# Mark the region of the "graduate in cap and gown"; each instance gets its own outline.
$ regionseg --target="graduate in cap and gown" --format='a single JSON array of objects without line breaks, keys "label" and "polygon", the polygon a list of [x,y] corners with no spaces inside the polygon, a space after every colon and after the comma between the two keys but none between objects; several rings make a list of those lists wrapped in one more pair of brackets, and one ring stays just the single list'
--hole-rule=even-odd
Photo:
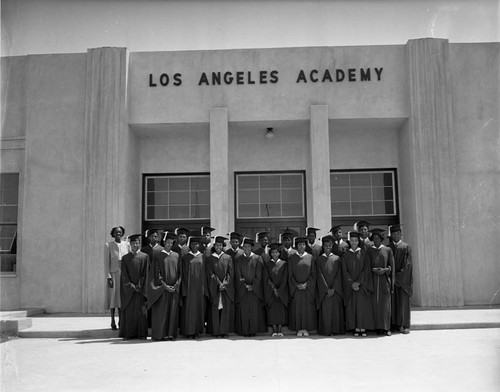
[{"label": "graduate in cap and gown", "polygon": [[345,330],[344,301],[342,271],[340,257],[336,255],[332,252],[333,246],[333,238],[330,234],[322,238],[322,242],[324,251],[316,260],[317,276],[317,286],[316,300],[318,311],[318,334],[325,335],[344,334]]},{"label": "graduate in cap and gown", "polygon": [[104,263],[107,287],[105,300],[106,308],[110,310],[111,320],[111,330],[117,330],[115,319],[115,310],[117,307],[119,314],[121,309],[120,286],[121,268],[122,259],[124,255],[130,252],[130,245],[128,241],[124,241],[122,238],[125,233],[125,229],[122,226],[112,227],[110,234],[115,240],[105,244],[104,249]]},{"label": "graduate in cap and gown", "polygon": [[229,242],[230,246],[229,247],[225,252],[226,254],[230,255],[234,264],[235,258],[243,254],[243,250],[241,248],[241,242],[242,238],[241,234],[235,232],[231,232],[227,235],[229,235]]},{"label": "graduate in cap and gown", "polygon": [[223,252],[227,238],[220,236],[216,236],[214,242],[212,254],[206,260],[206,270],[209,304],[210,309],[208,316],[208,331],[214,336],[223,337],[227,337],[229,333],[234,332],[235,306],[234,277],[234,269],[232,257]]},{"label": "graduate in cap and gown", "polygon": [[353,226],[353,230],[359,233],[360,235],[360,243],[359,245],[361,249],[366,250],[373,246],[373,241],[370,240],[371,234],[369,230],[369,227],[370,223],[364,220],[361,220],[356,222]]},{"label": "graduate in cap and gown", "polygon": [[340,257],[341,257],[343,253],[347,251],[349,247],[348,243],[343,240],[342,236],[342,232],[341,225],[337,225],[332,227],[330,231],[334,240],[333,249],[333,253]]},{"label": "graduate in cap and gown", "polygon": [[319,230],[318,228],[310,227],[306,227],[307,244],[306,245],[306,252],[312,255],[315,260],[321,253],[322,251],[322,245],[317,239],[317,233],[315,233]]},{"label": "graduate in cap and gown", "polygon": [[304,236],[295,239],[296,253],[289,256],[288,263],[289,289],[290,296],[289,311],[289,325],[290,329],[297,331],[297,336],[309,336],[309,331],[316,329],[317,319],[315,298],[316,284],[316,272],[315,263],[312,256],[305,251],[307,240]]},{"label": "graduate in cap and gown", "polygon": [[269,233],[267,232],[258,232],[255,237],[257,238],[255,239],[259,246],[254,249],[254,253],[262,257],[264,263],[269,260],[268,248],[269,240]]},{"label": "graduate in cap and gown", "polygon": [[287,229],[280,235],[280,241],[278,241],[284,245],[281,248],[281,254],[280,258],[285,261],[287,261],[289,257],[289,256],[297,252],[293,247],[293,243],[294,233]]},{"label": "graduate in cap and gown", "polygon": [[199,250],[200,242],[200,238],[191,236],[188,240],[190,251],[181,258],[182,264],[181,294],[182,296],[180,330],[181,334],[189,338],[197,338],[204,332],[207,295],[205,267],[205,256]]},{"label": "graduate in cap and gown", "polygon": [[190,251],[189,247],[187,243],[188,239],[189,230],[185,228],[181,227],[182,228],[177,228],[175,229],[175,233],[177,237],[173,247],[172,250],[177,253],[178,253],[181,258]]},{"label": "graduate in cap and gown", "polygon": [[253,336],[258,333],[267,331],[267,326],[265,322],[265,317],[264,298],[262,281],[263,277],[263,263],[262,258],[251,251],[255,244],[252,239],[244,238],[242,244],[244,253],[240,256],[236,257],[235,264],[236,313],[236,319],[237,333],[244,336]]},{"label": "graduate in cap and gown", "polygon": [[348,232],[348,239],[349,249],[343,253],[341,257],[342,273],[344,284],[344,299],[346,306],[346,330],[354,330],[354,336],[367,336],[366,329],[374,330],[373,312],[371,298],[373,291],[373,286],[371,274],[371,267],[369,258],[366,252],[359,247],[359,233],[355,232]]},{"label": "graduate in cap and gown", "polygon": [[147,277],[147,270],[149,262],[149,256],[140,251],[141,241],[142,234],[136,234],[129,237],[131,248],[131,252],[123,256],[121,272],[121,316],[119,334],[123,339],[134,339],[132,338],[146,339],[148,334],[147,320],[146,315],[146,298],[145,289]]},{"label": "graduate in cap and gown", "polygon": [[199,251],[203,253],[206,257],[210,256],[211,252],[211,249],[213,245],[211,241],[212,241],[211,233],[215,230],[215,228],[209,227],[201,227],[200,232],[201,236],[200,238],[200,242]]},{"label": "graduate in cap and gown", "polygon": [[273,327],[272,337],[283,336],[282,329],[282,325],[287,324],[288,320],[288,311],[287,311],[289,299],[288,276],[288,269],[287,262],[280,259],[280,243],[274,243],[269,246],[269,258],[264,263],[264,271],[263,278],[264,292],[267,314],[267,323]]},{"label": "graduate in cap and gown", "polygon": [[392,310],[391,321],[392,327],[407,335],[410,331],[410,319],[412,288],[413,281],[412,272],[412,253],[410,245],[402,241],[402,234],[401,225],[390,225],[388,235],[390,239],[389,247],[392,249],[394,256],[394,268],[395,272],[394,287],[394,291],[392,297]]},{"label": "graduate in cap and gown", "polygon": [[176,340],[178,333],[179,307],[181,275],[181,261],[178,253],[172,251],[173,244],[176,237],[174,233],[166,232],[163,239],[164,243],[164,249],[159,252],[155,252],[152,261],[148,276],[147,295],[148,307],[151,311],[151,334],[153,340]]},{"label": "graduate in cap and gown", "polygon": [[391,328],[391,295],[393,291],[394,257],[391,249],[381,244],[384,238],[383,234],[385,230],[375,228],[371,230],[371,235],[370,240],[375,244],[367,250],[370,260],[373,284],[373,289],[372,302],[374,317],[374,327],[377,331],[379,335],[385,334],[387,336],[391,335],[390,326]]},{"label": "graduate in cap and gown", "polygon": [[[148,242],[149,243],[141,248],[141,252],[148,254],[150,264],[153,262],[154,253],[162,251],[163,249],[158,240],[159,238],[158,236],[159,234],[157,229],[147,229],[144,235]],[[148,320],[148,327],[151,328],[151,309],[148,308],[147,318]],[[150,269],[150,265],[148,265],[148,273]]]}]

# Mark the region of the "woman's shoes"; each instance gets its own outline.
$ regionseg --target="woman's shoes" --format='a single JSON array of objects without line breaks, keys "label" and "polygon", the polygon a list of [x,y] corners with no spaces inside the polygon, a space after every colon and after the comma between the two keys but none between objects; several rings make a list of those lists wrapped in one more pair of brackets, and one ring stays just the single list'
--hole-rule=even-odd
[{"label": "woman's shoes", "polygon": [[111,323],[111,329],[113,330],[117,330],[118,329],[114,321]]}]

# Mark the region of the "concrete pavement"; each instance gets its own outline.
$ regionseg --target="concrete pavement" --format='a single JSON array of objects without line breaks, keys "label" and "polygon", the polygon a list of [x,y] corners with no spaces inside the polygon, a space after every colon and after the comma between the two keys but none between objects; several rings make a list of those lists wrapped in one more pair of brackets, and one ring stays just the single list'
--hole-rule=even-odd
[{"label": "concrete pavement", "polygon": [[275,392],[316,391],[476,391],[487,392],[500,390],[500,328],[486,328],[482,329],[415,330],[409,335],[396,334],[391,337],[379,337],[355,338],[351,336],[298,338],[292,335],[282,338],[258,337],[250,339],[235,336],[228,339],[203,338],[197,341],[180,339],[174,342],[126,341],[116,338],[94,339],[25,339],[15,338],[0,344],[2,367],[1,388],[2,392],[25,391],[140,391],[155,389],[159,391],[271,391]]}]

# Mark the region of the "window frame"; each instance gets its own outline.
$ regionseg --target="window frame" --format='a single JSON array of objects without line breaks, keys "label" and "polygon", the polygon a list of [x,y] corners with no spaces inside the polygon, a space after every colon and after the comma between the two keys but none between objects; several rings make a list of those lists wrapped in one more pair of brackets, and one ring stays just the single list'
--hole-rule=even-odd
[{"label": "window frame", "polygon": [[[235,220],[241,222],[264,220],[277,220],[275,221],[284,220],[305,220],[307,216],[306,180],[306,172],[303,170],[290,170],[288,171],[242,171],[234,172],[234,212]],[[249,217],[239,217],[239,176],[263,176],[265,175],[300,175],[302,180],[302,216],[271,216]],[[280,205],[282,205],[284,201],[280,200]]]},{"label": "window frame", "polygon": [[[148,186],[147,180],[150,178],[182,178],[203,177],[207,177],[210,183],[210,173],[202,172],[198,172],[194,173],[143,173],[142,198],[142,211],[143,217],[142,221],[149,226],[152,224],[164,222],[187,222],[192,223],[203,221],[210,221],[210,199],[208,204],[209,208],[209,212],[208,217],[188,218],[190,217],[185,218],[165,219],[166,218],[148,219],[147,209],[149,206],[147,202]],[[209,198],[210,196],[210,184],[208,190],[209,192]],[[192,204],[189,204],[189,208],[191,208]]]},{"label": "window frame", "polygon": [[[17,276],[18,253],[18,248],[17,239],[18,235],[19,223],[19,209],[20,185],[20,172],[0,172],[0,177],[4,175],[17,175],[17,198],[15,206],[16,208],[16,215],[15,222],[0,221],[0,227],[14,227],[14,234],[10,242],[10,246],[8,250],[0,250],[0,255],[14,255],[15,263],[14,262],[15,267],[13,271],[0,271],[0,276],[4,277],[13,276]],[[1,193],[4,189],[0,189],[0,203],[3,199]],[[11,252],[13,245],[15,248],[15,252]],[[14,204],[7,204],[10,206],[14,206]],[[0,183],[4,183],[4,181],[0,181]],[[4,205],[0,204],[2,206]]]}]

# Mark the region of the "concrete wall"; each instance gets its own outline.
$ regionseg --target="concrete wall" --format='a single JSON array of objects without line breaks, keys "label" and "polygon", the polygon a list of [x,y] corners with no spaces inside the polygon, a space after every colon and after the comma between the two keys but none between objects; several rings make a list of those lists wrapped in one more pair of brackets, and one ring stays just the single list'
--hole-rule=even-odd
[{"label": "concrete wall", "polygon": [[463,272],[465,304],[500,304],[500,257],[498,251],[498,243],[500,236],[500,137],[499,129],[500,91],[499,69],[500,59],[500,43],[489,44],[450,44],[450,61],[454,92],[453,99],[455,122],[455,138],[458,182],[459,189],[456,194],[459,204],[459,229],[461,246],[460,250]]},{"label": "concrete wall", "polygon": [[26,126],[26,167],[24,183],[22,230],[22,261],[19,272],[21,277],[20,307],[42,307],[50,311],[75,311],[80,309],[81,300],[82,232],[83,188],[83,167],[85,83],[86,54],[68,55],[53,55],[29,56],[27,61]]}]

